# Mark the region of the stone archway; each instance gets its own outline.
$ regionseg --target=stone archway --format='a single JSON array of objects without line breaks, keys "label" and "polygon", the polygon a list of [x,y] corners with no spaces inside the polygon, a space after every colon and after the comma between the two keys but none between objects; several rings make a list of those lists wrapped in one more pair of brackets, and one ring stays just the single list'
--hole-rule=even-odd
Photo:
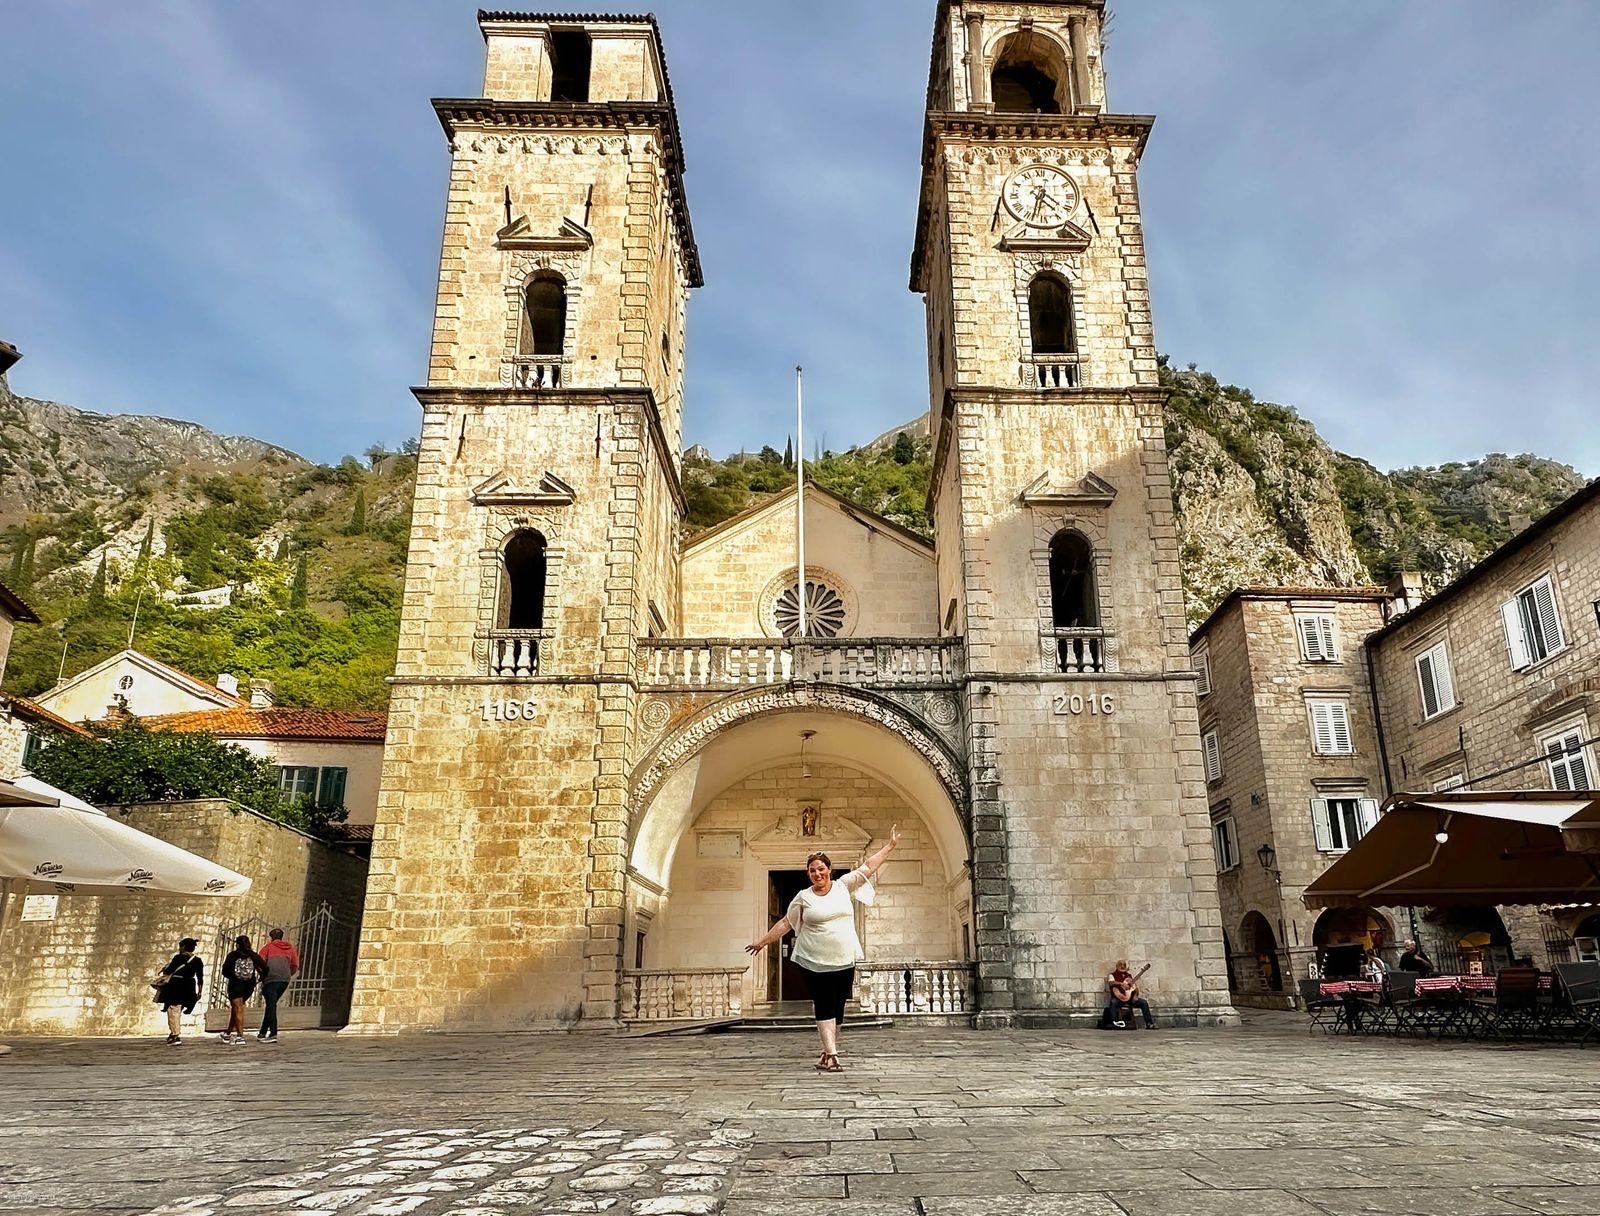
[{"label": "stone archway", "polygon": [[[961,961],[970,955],[973,915],[963,772],[946,745],[904,708],[875,695],[828,687],[764,689],[717,700],[669,732],[635,770],[627,875],[625,975],[704,972],[744,964],[741,947],[781,913],[781,882],[793,879],[810,851],[827,851],[837,870],[853,866],[886,840],[891,823],[898,822],[907,840],[880,878],[878,903],[860,913],[858,928],[870,961]],[[780,1001],[776,957],[759,961],[744,979],[744,992],[754,1006]]]}]

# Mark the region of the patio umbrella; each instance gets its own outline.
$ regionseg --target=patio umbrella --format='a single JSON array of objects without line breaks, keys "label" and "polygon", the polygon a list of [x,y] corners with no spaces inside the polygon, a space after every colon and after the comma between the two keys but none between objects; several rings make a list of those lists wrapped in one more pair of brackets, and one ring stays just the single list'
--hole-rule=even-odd
[{"label": "patio umbrella", "polygon": [[[0,785],[0,880],[7,894],[27,894],[30,887],[39,892],[62,894],[112,894],[153,892],[198,897],[239,895],[249,891],[252,880],[114,819],[98,809],[29,775]],[[8,899],[0,902],[0,936],[5,930]]]},{"label": "patio umbrella", "polygon": [[1582,850],[1600,812],[1600,795],[1543,791],[1500,791],[1432,794],[1398,794],[1388,800],[1374,827],[1345,855],[1307,887],[1301,899],[1310,908],[1373,905],[1453,907],[1571,902],[1600,898],[1600,856]]}]

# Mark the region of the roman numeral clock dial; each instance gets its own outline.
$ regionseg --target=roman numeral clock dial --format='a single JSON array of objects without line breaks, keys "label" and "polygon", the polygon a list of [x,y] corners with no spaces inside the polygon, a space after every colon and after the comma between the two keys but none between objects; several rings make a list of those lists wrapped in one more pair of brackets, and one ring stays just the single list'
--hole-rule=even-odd
[{"label": "roman numeral clock dial", "polygon": [[1029,227],[1044,228],[1058,228],[1065,224],[1077,209],[1080,195],[1076,182],[1064,171],[1048,165],[1032,165],[1021,169],[1010,178],[1003,190],[1003,203],[1013,217]]}]

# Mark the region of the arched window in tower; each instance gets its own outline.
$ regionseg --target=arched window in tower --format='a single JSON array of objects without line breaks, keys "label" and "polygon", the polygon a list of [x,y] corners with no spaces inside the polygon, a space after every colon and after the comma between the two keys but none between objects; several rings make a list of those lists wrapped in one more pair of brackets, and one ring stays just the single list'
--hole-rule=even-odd
[{"label": "arched window in tower", "polygon": [[527,283],[524,293],[524,319],[519,347],[521,355],[559,357],[564,354],[567,303],[565,281],[555,272],[543,271]]},{"label": "arched window in tower", "polygon": [[1083,535],[1075,531],[1063,530],[1052,539],[1049,560],[1053,626],[1058,629],[1090,629],[1098,627],[1099,619],[1091,546]]},{"label": "arched window in tower", "polygon": [[1032,348],[1033,355],[1062,355],[1075,353],[1076,347],[1070,288],[1065,279],[1051,271],[1037,276],[1029,286],[1029,306]]},{"label": "arched window in tower", "polygon": [[1030,31],[1022,31],[1006,39],[995,56],[991,77],[991,99],[996,112],[1059,114],[1070,108],[1070,74],[1064,52],[1052,39]]},{"label": "arched window in tower", "polygon": [[536,530],[525,529],[514,532],[503,549],[504,578],[499,627],[516,630],[543,628],[547,569],[547,543],[545,537]]}]

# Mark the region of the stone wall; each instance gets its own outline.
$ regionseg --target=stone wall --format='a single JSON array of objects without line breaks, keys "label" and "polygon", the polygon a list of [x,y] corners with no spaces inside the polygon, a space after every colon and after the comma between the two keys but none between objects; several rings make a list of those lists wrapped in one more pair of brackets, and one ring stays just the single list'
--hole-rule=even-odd
[{"label": "stone wall", "polygon": [[[1600,730],[1600,630],[1595,605],[1600,599],[1600,499],[1592,496],[1576,512],[1486,570],[1461,591],[1423,604],[1374,641],[1373,655],[1395,789],[1426,792],[1451,778],[1472,779],[1476,789],[1553,788],[1546,765],[1532,764],[1483,783],[1479,776],[1532,760],[1543,754],[1542,739],[1563,727],[1577,727],[1590,739]],[[1551,576],[1565,647],[1523,671],[1512,670],[1501,612],[1502,604],[1544,574]],[[1454,709],[1424,720],[1416,657],[1441,641],[1446,646],[1456,701]],[[1600,785],[1594,748],[1585,753],[1590,783]]]},{"label": "stone wall", "polygon": [[232,803],[210,800],[106,808],[134,827],[253,879],[252,889],[244,896],[210,899],[145,894],[60,896],[56,920],[19,922],[13,911],[0,952],[0,1034],[117,1035],[165,1033],[165,1024],[146,981],[173,957],[179,938],[194,937],[207,967],[208,998],[217,936],[225,928],[254,917],[285,926],[299,922],[327,901],[336,917],[353,928],[360,920],[366,874],[364,861]]}]

